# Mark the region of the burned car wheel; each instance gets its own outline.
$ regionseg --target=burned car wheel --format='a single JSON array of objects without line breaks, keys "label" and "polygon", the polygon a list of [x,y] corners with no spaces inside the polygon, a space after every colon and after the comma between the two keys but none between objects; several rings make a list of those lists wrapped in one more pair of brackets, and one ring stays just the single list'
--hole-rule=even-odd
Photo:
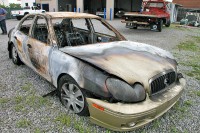
[{"label": "burned car wheel", "polygon": [[14,44],[12,44],[11,49],[11,54],[12,60],[14,64],[18,65],[22,64],[22,63],[18,55],[16,47],[15,48]]},{"label": "burned car wheel", "polygon": [[69,76],[63,76],[59,81],[58,89],[59,91],[59,97],[61,102],[66,108],[72,112],[81,116],[88,116],[89,114],[88,107],[85,96],[86,96],[86,94],[78,85],[73,79],[68,77]]}]

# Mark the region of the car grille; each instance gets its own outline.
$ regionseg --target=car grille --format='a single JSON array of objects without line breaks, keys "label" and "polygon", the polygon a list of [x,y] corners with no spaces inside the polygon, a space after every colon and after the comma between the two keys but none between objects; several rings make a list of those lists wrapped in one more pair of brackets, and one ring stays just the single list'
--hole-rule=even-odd
[{"label": "car grille", "polygon": [[176,81],[176,73],[174,71],[170,71],[170,72],[163,74],[164,73],[155,76],[153,79],[152,77],[153,81],[152,79],[150,83],[151,91],[151,95],[152,95],[163,90],[172,84]]}]

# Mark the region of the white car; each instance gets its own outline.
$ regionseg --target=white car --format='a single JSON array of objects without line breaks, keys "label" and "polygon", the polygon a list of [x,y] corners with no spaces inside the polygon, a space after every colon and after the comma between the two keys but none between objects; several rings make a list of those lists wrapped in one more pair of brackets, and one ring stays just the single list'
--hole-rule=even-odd
[{"label": "white car", "polygon": [[47,11],[37,8],[39,7],[33,6],[31,7],[26,7],[22,10],[19,10],[11,11],[12,16],[16,17],[17,20],[21,20],[25,15],[29,14],[38,13],[43,13]]}]

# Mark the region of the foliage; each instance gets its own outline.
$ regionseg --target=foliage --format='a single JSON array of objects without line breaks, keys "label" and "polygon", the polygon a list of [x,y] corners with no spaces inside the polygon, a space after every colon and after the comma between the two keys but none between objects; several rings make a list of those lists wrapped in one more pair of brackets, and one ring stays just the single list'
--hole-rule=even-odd
[{"label": "foliage", "polygon": [[0,7],[5,9],[6,8],[13,8],[11,9],[18,8],[16,9],[21,8],[22,8],[20,4],[10,3],[9,6],[1,5],[0,3]]},{"label": "foliage", "polygon": [[20,4],[10,3],[9,6],[11,8],[21,8],[21,5]]}]

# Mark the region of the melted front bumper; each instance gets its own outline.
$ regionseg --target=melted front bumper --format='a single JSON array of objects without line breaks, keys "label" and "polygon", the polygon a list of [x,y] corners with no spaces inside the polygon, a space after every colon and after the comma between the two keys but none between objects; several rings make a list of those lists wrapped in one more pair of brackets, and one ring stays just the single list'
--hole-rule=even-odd
[{"label": "melted front bumper", "polygon": [[[152,121],[162,115],[170,109],[178,100],[181,96],[184,87],[186,83],[185,84],[185,79],[181,78],[179,83],[162,93],[158,95],[160,96],[147,97],[145,101],[138,103],[127,104],[121,103],[109,103],[105,101],[100,100],[91,98],[87,98],[87,101],[89,105],[89,109],[91,121],[96,124],[109,129],[116,131],[129,131],[140,127]],[[93,105],[97,105],[96,107]]]}]

